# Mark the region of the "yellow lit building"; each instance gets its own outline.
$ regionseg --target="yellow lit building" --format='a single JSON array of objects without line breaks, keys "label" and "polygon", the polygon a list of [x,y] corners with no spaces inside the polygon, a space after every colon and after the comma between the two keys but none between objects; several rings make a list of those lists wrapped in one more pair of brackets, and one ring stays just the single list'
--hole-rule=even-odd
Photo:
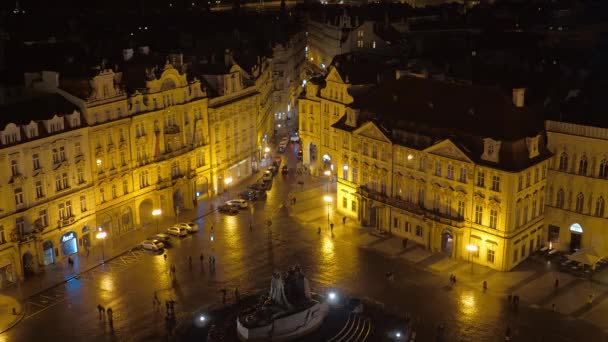
[{"label": "yellow lit building", "polygon": [[[547,162],[551,155],[547,148],[542,119],[523,106],[524,89],[514,89],[512,100],[505,97],[498,89],[450,84],[422,79],[404,78],[383,83],[379,87],[353,99],[348,94],[349,85],[341,81],[335,70],[330,70],[325,84],[319,81],[308,87],[300,103],[301,117],[300,121],[305,161],[313,162],[309,146],[320,146],[320,156],[331,153],[331,162],[318,163],[316,168],[333,170],[338,179],[336,202],[338,211],[367,225],[419,243],[432,250],[504,271],[511,269],[544,243],[543,214]],[[327,116],[322,109],[327,98],[331,99]],[[339,108],[335,117],[331,108],[332,103]],[[322,122],[326,117],[329,121],[328,127]]]},{"label": "yellow lit building", "polygon": [[606,237],[605,228],[608,223],[608,217],[606,213],[606,201],[608,197],[608,129],[587,125],[554,121],[546,121],[546,127],[549,144],[549,148],[554,154],[549,166],[547,195],[545,219],[548,231],[548,237],[551,247],[572,252],[581,249],[591,252],[603,257],[608,250],[608,241]]}]

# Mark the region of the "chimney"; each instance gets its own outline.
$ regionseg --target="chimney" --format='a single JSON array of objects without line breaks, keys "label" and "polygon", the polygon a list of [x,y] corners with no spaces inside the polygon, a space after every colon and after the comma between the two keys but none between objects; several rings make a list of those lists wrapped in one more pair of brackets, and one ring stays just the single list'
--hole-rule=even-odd
[{"label": "chimney", "polygon": [[224,62],[226,67],[230,67],[232,64],[232,58],[231,53],[229,49],[226,49],[224,53]]},{"label": "chimney", "polygon": [[133,57],[134,53],[133,49],[129,48],[130,49],[123,49],[122,53],[123,57],[123,60],[126,61],[130,60]]},{"label": "chimney", "polygon": [[139,50],[140,54],[144,55],[148,55],[150,51],[149,47],[147,46],[143,46],[139,48]]},{"label": "chimney", "polygon": [[520,108],[524,107],[525,92],[526,88],[514,88],[512,91],[512,100],[515,107]]}]

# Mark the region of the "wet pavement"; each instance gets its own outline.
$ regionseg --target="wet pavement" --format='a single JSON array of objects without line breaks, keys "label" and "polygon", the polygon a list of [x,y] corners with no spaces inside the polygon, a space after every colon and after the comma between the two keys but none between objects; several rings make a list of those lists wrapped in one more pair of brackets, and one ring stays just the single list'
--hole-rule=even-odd
[{"label": "wet pavement", "polygon": [[[321,199],[326,189],[326,179],[292,174],[284,176],[279,173],[266,201],[253,203],[253,210],[242,210],[235,216],[214,213],[198,220],[200,232],[181,239],[174,238],[172,247],[167,249],[167,261],[162,255],[148,252],[133,252],[119,265],[107,263],[65,283],[29,299],[29,309],[21,323],[0,336],[0,341],[27,341],[63,339],[78,341],[128,341],[161,340],[165,335],[164,300],[175,299],[178,324],[201,308],[222,304],[221,288],[227,289],[229,302],[236,286],[243,295],[269,288],[272,271],[286,269],[296,264],[301,266],[317,293],[334,287],[355,296],[372,300],[401,316],[408,312],[417,320],[417,341],[434,341],[437,324],[442,323],[446,326],[446,341],[503,341],[507,325],[511,326],[514,341],[552,341],[607,341],[604,332],[586,321],[540,307],[522,305],[517,311],[511,310],[502,292],[483,291],[472,283],[459,283],[452,288],[448,286],[446,277],[418,262],[377,252],[372,246],[385,243],[386,238],[370,236],[368,229],[359,227],[350,222],[343,226],[331,207],[330,219],[337,223],[332,234],[327,228],[327,208]],[[100,319],[96,308],[98,303],[114,311],[113,330],[104,318]],[[293,173],[296,166],[297,145],[290,145],[284,156]],[[216,271],[209,270],[208,256],[216,257]],[[397,276],[394,282],[387,281],[385,273],[393,270]],[[162,302],[160,309],[152,304],[155,291]],[[176,281],[171,280],[170,265],[176,266]],[[233,195],[247,184],[238,184],[230,191]],[[295,206],[289,203],[290,196],[297,196]],[[202,264],[199,260],[201,250],[206,258]],[[191,268],[188,262],[189,255],[194,260]],[[317,227],[322,227],[322,233],[317,235]],[[336,189],[332,183],[330,192]],[[251,221],[254,229],[248,229]]]}]

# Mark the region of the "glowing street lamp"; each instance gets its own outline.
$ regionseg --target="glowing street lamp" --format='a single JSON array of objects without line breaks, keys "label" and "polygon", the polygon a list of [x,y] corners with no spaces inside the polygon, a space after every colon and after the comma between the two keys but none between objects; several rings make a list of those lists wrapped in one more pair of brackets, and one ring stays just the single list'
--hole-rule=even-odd
[{"label": "glowing street lamp", "polygon": [[100,227],[97,229],[99,230],[96,236],[97,239],[102,240],[102,263],[105,263],[105,240],[107,236],[107,233]]},{"label": "glowing street lamp", "polygon": [[327,204],[327,216],[328,228],[330,225],[330,206],[333,200],[331,196],[324,196],[323,198],[324,200]]},{"label": "glowing street lamp", "polygon": [[229,186],[233,181],[232,177],[227,177],[229,178],[225,178],[224,181],[226,188],[226,192],[227,190],[228,197],[230,197],[229,192]]},{"label": "glowing street lamp", "polygon": [[269,153],[270,152],[270,148],[269,147],[265,147],[264,151],[265,153]]},{"label": "glowing street lamp", "polygon": [[157,235],[159,232],[159,218],[161,214],[162,216],[162,210],[160,209],[154,209],[152,212],[152,214],[156,221],[156,225]]},{"label": "glowing street lamp", "polygon": [[324,175],[328,177],[327,184],[327,193],[329,193],[329,188],[332,172],[330,170],[326,170],[325,172],[324,170]]},{"label": "glowing street lamp", "polygon": [[466,248],[469,252],[469,260],[471,264],[471,273],[473,273],[473,267],[472,258],[472,254],[478,251],[478,247],[477,245],[469,244],[466,247]]}]

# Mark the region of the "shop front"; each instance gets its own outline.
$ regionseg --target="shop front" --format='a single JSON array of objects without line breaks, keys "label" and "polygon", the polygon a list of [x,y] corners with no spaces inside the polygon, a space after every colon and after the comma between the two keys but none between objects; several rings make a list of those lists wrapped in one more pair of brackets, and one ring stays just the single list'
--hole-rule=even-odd
[{"label": "shop front", "polygon": [[13,268],[12,259],[8,256],[4,256],[6,257],[0,258],[0,288],[4,288],[9,286],[16,281],[14,272]]},{"label": "shop front", "polygon": [[55,262],[55,253],[52,241],[51,241],[46,240],[42,245],[43,249],[43,261],[44,265],[48,265],[56,263]]},{"label": "shop front", "polygon": [[77,235],[75,232],[71,231],[61,236],[60,240],[60,244],[62,252],[64,256],[68,256],[74,254],[78,252],[78,242]]}]

